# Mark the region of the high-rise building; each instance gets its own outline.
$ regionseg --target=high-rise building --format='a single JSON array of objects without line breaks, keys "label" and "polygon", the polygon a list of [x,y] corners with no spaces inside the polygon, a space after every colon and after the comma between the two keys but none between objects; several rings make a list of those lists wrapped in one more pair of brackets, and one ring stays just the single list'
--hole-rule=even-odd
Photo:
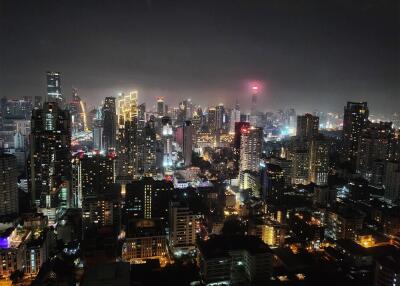
[{"label": "high-rise building", "polygon": [[170,118],[166,116],[162,118],[162,135],[163,155],[163,166],[164,170],[169,170],[172,166],[173,165],[172,160],[172,143],[173,137],[172,122]]},{"label": "high-rise building", "polygon": [[116,102],[114,97],[106,97],[104,103],[102,110],[103,120],[103,142],[105,150],[115,150],[116,146],[116,129],[117,123],[116,106]]},{"label": "high-rise building", "polygon": [[5,154],[0,152],[0,216],[2,216],[14,214],[18,214],[18,200],[17,177],[17,161],[16,157],[10,154]]},{"label": "high-rise building", "polygon": [[219,131],[223,129],[224,129],[225,125],[225,109],[223,104],[221,102],[216,108],[216,130]]},{"label": "high-rise building", "polygon": [[183,153],[184,165],[189,167],[192,163],[192,156],[194,133],[194,128],[190,121],[186,121],[184,124],[183,129]]},{"label": "high-rise building", "polygon": [[334,240],[343,239],[354,239],[358,231],[362,229],[365,216],[365,214],[358,210],[346,207],[343,207],[336,210],[330,211],[327,218],[327,226],[325,230],[326,236]]},{"label": "high-rise building", "polygon": [[368,122],[369,112],[367,102],[348,102],[346,107],[344,108],[343,127],[343,161],[349,162],[350,165],[355,171],[356,167],[359,147],[359,143],[362,130],[367,127]]},{"label": "high-rise building", "polygon": [[383,171],[385,163],[387,160],[391,159],[392,151],[392,145],[394,141],[394,132],[391,122],[383,122],[375,123],[369,122],[367,127],[361,131],[357,154],[357,172],[360,173],[362,177],[366,179],[372,184],[376,186],[382,186],[383,180]]},{"label": "high-rise building", "polygon": [[47,102],[54,102],[58,103],[61,108],[62,108],[65,103],[65,99],[61,91],[61,77],[59,72],[53,72],[49,71],[46,73],[47,85]]},{"label": "high-rise building", "polygon": [[125,208],[128,216],[134,218],[143,218],[147,219],[154,218],[167,218],[168,201],[173,190],[173,183],[165,180],[158,181],[150,177],[143,177],[142,179],[131,182],[126,185]]},{"label": "high-rise building", "polygon": [[240,155],[241,139],[242,133],[249,129],[250,127],[250,123],[246,122],[236,122],[235,125],[235,132],[233,144],[234,159],[235,165],[235,170],[239,170]]},{"label": "high-rise building", "polygon": [[328,143],[322,136],[318,136],[310,142],[309,149],[309,181],[321,186],[321,185],[325,185],[328,183],[329,161],[329,147]]},{"label": "high-rise building", "polygon": [[138,169],[142,169],[145,176],[155,176],[157,172],[156,157],[156,138],[155,123],[154,118],[151,118],[146,124],[145,128],[144,129],[144,144],[143,161],[143,165]]},{"label": "high-rise building", "polygon": [[319,125],[319,118],[310,114],[306,113],[308,114],[297,116],[297,128],[296,135],[299,139],[304,140],[310,140],[314,138],[318,135]]},{"label": "high-rise building", "polygon": [[118,99],[118,123],[120,127],[124,128],[125,126],[125,122],[131,121],[138,116],[138,106],[137,102],[138,96],[138,92],[136,91],[131,91],[129,94],[125,95],[124,93],[120,93]]},{"label": "high-rise building", "polygon": [[261,128],[249,127],[251,128],[245,128],[241,130],[240,155],[240,171],[246,171],[259,172],[260,164],[262,148],[263,132]]},{"label": "high-rise building", "polygon": [[[145,126],[139,126],[139,110],[137,102],[137,98],[138,94],[137,91],[132,91],[128,95],[120,94],[118,101],[118,122],[119,128],[118,132],[117,153],[118,157],[117,161],[117,176],[121,179],[131,179],[138,175],[138,163],[142,157],[139,158],[138,141],[138,130],[143,131],[140,128]],[[143,147],[143,144],[139,145]]]},{"label": "high-rise building", "polygon": [[87,197],[94,195],[107,193],[112,191],[113,185],[115,181],[115,159],[112,154],[104,155],[98,152],[84,154],[80,153],[73,159],[73,180],[72,184],[74,200],[76,206],[80,207],[83,200]]},{"label": "high-rise building", "polygon": [[259,89],[258,86],[253,86],[252,88],[251,105],[251,115],[257,115],[258,105],[257,107],[258,93]]},{"label": "high-rise building", "polygon": [[292,174],[291,176],[292,180],[292,184],[300,184],[307,185],[309,182],[309,172],[310,168],[309,159],[310,159],[308,150],[299,148],[294,151],[292,155]]},{"label": "high-rise building", "polygon": [[230,123],[230,128],[229,132],[231,133],[235,133],[235,124],[238,122],[240,122],[240,107],[237,101],[235,107],[231,112]]},{"label": "high-rise building", "polygon": [[210,107],[209,109],[208,107],[207,120],[207,124],[209,132],[213,134],[215,133],[217,125],[217,112],[215,108],[214,107]]},{"label": "high-rise building", "polygon": [[386,163],[385,175],[384,180],[385,193],[384,195],[386,199],[390,200],[395,203],[400,201],[400,166],[399,162],[390,161]]},{"label": "high-rise building", "polygon": [[44,104],[42,109],[34,109],[32,114],[30,142],[30,186],[32,201],[38,207],[49,217],[49,222],[54,221],[57,208],[63,205],[69,206],[70,193],[69,193],[71,177],[71,155],[70,151],[71,141],[71,122],[69,112],[65,110],[60,109],[57,103],[53,102],[48,102]]},{"label": "high-rise building", "polygon": [[165,109],[164,98],[162,97],[158,97],[157,100],[157,113],[158,117],[163,117],[165,114]]},{"label": "high-rise building", "polygon": [[261,169],[261,183],[262,197],[265,201],[266,198],[278,197],[281,193],[284,187],[284,173],[281,166],[268,163]]},{"label": "high-rise building", "polygon": [[170,202],[169,209],[169,243],[171,248],[174,253],[184,252],[188,252],[195,249],[196,237],[196,223],[195,216],[191,210],[187,207],[182,205],[178,202]]}]

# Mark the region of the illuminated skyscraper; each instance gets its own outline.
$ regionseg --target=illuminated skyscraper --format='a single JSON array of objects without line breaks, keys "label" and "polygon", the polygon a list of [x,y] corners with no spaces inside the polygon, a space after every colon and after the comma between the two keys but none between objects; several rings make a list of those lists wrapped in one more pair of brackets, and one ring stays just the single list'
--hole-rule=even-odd
[{"label": "illuminated skyscraper", "polygon": [[249,129],[250,127],[250,123],[246,122],[236,122],[235,125],[235,132],[233,146],[234,158],[235,166],[235,170],[238,171],[239,169],[240,156],[241,144],[242,133]]},{"label": "illuminated skyscraper", "polygon": [[240,122],[240,107],[237,101],[235,107],[231,112],[230,124],[230,128],[229,132],[231,133],[235,133],[235,124],[236,122]]},{"label": "illuminated skyscraper", "polygon": [[157,100],[157,114],[160,118],[161,117],[165,115],[165,109],[164,98],[162,97],[158,97]]},{"label": "illuminated skyscraper", "polygon": [[210,133],[214,134],[217,128],[217,112],[215,108],[213,107],[209,108],[208,107],[207,119],[207,123],[208,129]]},{"label": "illuminated skyscraper", "polygon": [[116,106],[115,98],[113,97],[106,97],[104,102],[102,116],[103,114],[103,142],[105,150],[114,150],[116,147],[116,127],[117,123]]},{"label": "illuminated skyscraper", "polygon": [[32,113],[32,125],[30,139],[30,189],[33,203],[46,215],[49,217],[49,221],[54,221],[57,208],[64,206],[68,207],[70,202],[71,162],[71,155],[70,151],[71,141],[71,119],[68,111],[60,109],[57,103],[53,102],[48,102],[44,104],[42,109],[34,109]]},{"label": "illuminated skyscraper", "polygon": [[162,118],[162,133],[163,153],[163,166],[164,170],[169,170],[172,166],[172,143],[173,137],[172,122],[170,118],[166,116]]},{"label": "illuminated skyscraper", "polygon": [[80,207],[83,200],[87,197],[94,195],[104,194],[112,191],[112,188],[115,181],[115,160],[113,155],[103,155],[98,152],[93,152],[95,153],[79,154],[73,159],[73,181],[72,185],[75,205]]},{"label": "illuminated skyscraper", "polygon": [[329,161],[329,146],[328,142],[324,140],[324,139],[321,135],[310,142],[309,150],[309,181],[314,183],[320,186],[326,185],[328,183]]},{"label": "illuminated skyscraper", "polygon": [[18,173],[17,168],[17,161],[16,157],[10,154],[4,154],[0,152],[0,216],[3,216],[13,214],[18,214],[18,198],[17,177]]},{"label": "illuminated skyscraper", "polygon": [[224,106],[221,102],[216,108],[216,130],[219,131],[223,129],[224,128],[225,120],[225,111]]},{"label": "illuminated skyscraper", "polygon": [[387,160],[391,159],[392,154],[391,150],[394,143],[394,130],[391,122],[383,122],[375,123],[369,122],[367,127],[361,131],[357,155],[357,172],[359,173],[373,185],[378,187],[382,186],[382,182],[384,175],[384,166]]},{"label": "illuminated skyscraper", "polygon": [[186,121],[184,124],[183,129],[183,153],[184,165],[189,167],[192,163],[192,156],[193,144],[194,128],[190,121]]},{"label": "illuminated skyscraper", "polygon": [[359,146],[359,142],[362,130],[366,127],[368,123],[369,111],[368,107],[367,102],[348,102],[346,107],[344,108],[343,129],[343,160],[349,162],[353,169],[355,170],[357,161]]},{"label": "illuminated skyscraper", "polygon": [[241,131],[240,154],[240,172],[246,171],[259,172],[260,164],[262,148],[263,133],[261,128],[250,127],[250,128],[243,127]]},{"label": "illuminated skyscraper", "polygon": [[155,123],[154,118],[151,118],[146,124],[145,128],[144,129],[144,136],[143,169],[143,174],[150,177],[155,176],[157,172],[156,157],[156,138]]},{"label": "illuminated skyscraper", "polygon": [[120,179],[130,179],[138,174],[138,146],[137,142],[138,134],[138,122],[139,124],[137,99],[138,93],[137,91],[132,91],[128,95],[120,94],[118,100],[118,125],[119,125],[117,149],[118,160],[117,167],[117,174]]},{"label": "illuminated skyscraper", "polygon": [[47,102],[57,102],[61,108],[62,108],[65,103],[65,99],[62,94],[61,89],[61,79],[60,74],[61,73],[48,71],[46,74],[47,82]]},{"label": "illuminated skyscraper", "polygon": [[297,128],[296,135],[298,139],[305,140],[310,140],[314,138],[318,135],[319,125],[319,118],[310,114],[306,113],[308,114],[297,116]]},{"label": "illuminated skyscraper", "polygon": [[170,202],[169,211],[169,224],[170,228],[169,233],[169,240],[171,248],[174,253],[181,252],[187,252],[195,248],[196,236],[195,226],[196,224],[195,217],[192,211],[187,207],[182,205],[178,202]]},{"label": "illuminated skyscraper", "polygon": [[120,127],[124,128],[124,126],[125,122],[130,121],[131,121],[138,116],[138,104],[137,106],[138,92],[136,91],[131,91],[128,96],[122,93],[121,93],[118,98],[118,122],[120,126]]},{"label": "illuminated skyscraper", "polygon": [[168,202],[171,194],[174,188],[173,183],[163,180],[155,180],[150,177],[143,177],[142,179],[133,181],[126,185],[126,189],[125,206],[128,217],[133,218],[162,218],[167,219]]},{"label": "illuminated skyscraper", "polygon": [[257,116],[257,107],[258,93],[259,89],[258,86],[253,86],[252,88],[251,105],[251,115],[255,116],[256,114]]}]

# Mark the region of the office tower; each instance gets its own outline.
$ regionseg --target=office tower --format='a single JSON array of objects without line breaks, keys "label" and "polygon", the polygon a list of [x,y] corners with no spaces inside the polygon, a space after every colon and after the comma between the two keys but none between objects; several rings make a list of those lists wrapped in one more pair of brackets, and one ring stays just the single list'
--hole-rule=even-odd
[{"label": "office tower", "polygon": [[117,123],[116,106],[116,102],[114,97],[106,97],[104,101],[104,104],[102,109],[103,121],[103,139],[104,149],[107,150],[115,150],[116,146],[116,129]]},{"label": "office tower", "polygon": [[48,215],[50,222],[54,221],[57,208],[63,205],[69,205],[69,184],[71,180],[71,155],[70,151],[71,141],[71,122],[69,112],[59,108],[57,103],[52,102],[48,102],[44,104],[42,109],[34,109],[32,115],[32,128],[30,138],[30,188],[32,199],[32,203],[39,207],[44,214]]},{"label": "office tower", "polygon": [[144,131],[144,143],[143,162],[143,166],[139,167],[142,169],[145,176],[155,176],[157,172],[156,158],[156,154],[157,144],[156,139],[155,122],[153,117],[146,124]]},{"label": "office tower", "polygon": [[309,182],[309,171],[310,167],[309,160],[309,153],[307,149],[304,149],[300,148],[293,151],[292,156],[292,174],[291,176],[292,180],[292,184],[300,184],[307,185]]},{"label": "office tower", "polygon": [[165,109],[164,98],[162,97],[158,97],[157,100],[157,113],[158,117],[163,117],[165,114]]},{"label": "office tower", "polygon": [[361,131],[357,155],[357,172],[361,174],[362,177],[366,179],[372,184],[376,186],[382,186],[384,164],[387,160],[391,159],[391,152],[394,141],[394,132],[391,122],[384,122],[374,123],[370,122],[366,128]]},{"label": "office tower", "polygon": [[192,163],[192,152],[193,148],[194,130],[193,126],[190,121],[186,121],[183,126],[183,152],[184,166],[190,166]]},{"label": "office tower", "polygon": [[223,129],[224,129],[225,121],[225,109],[222,103],[220,103],[216,108],[216,130],[219,131]]},{"label": "office tower", "polygon": [[230,123],[230,128],[229,132],[231,133],[235,133],[235,124],[238,122],[240,122],[240,107],[237,101],[235,107],[231,112]]},{"label": "office tower", "polygon": [[217,112],[215,108],[213,107],[209,108],[208,107],[207,120],[207,124],[209,132],[213,134],[215,133],[217,125]]},{"label": "office tower", "polygon": [[349,163],[353,170],[355,170],[357,161],[359,146],[359,142],[362,130],[367,127],[368,121],[369,112],[367,102],[348,102],[346,107],[344,108],[343,127],[343,161],[349,162]]},{"label": "office tower", "polygon": [[61,73],[48,71],[46,74],[47,84],[47,97],[46,101],[49,102],[55,102],[60,106],[58,107],[63,108],[65,103],[65,99],[62,94],[61,89],[61,79],[60,74]]},{"label": "office tower", "polygon": [[306,113],[308,114],[297,116],[297,128],[296,135],[299,139],[304,140],[310,140],[314,138],[318,135],[319,125],[319,118],[310,114]]},{"label": "office tower", "polygon": [[0,152],[0,216],[4,216],[14,214],[18,214],[18,200],[17,177],[17,161],[16,157],[10,154],[5,154]]},{"label": "office tower", "polygon": [[164,171],[170,170],[171,169],[173,164],[172,159],[172,145],[173,137],[172,122],[170,118],[171,117],[164,116],[162,119],[162,133],[163,155],[163,165]]},{"label": "office tower", "polygon": [[318,136],[310,142],[309,149],[309,181],[314,183],[317,185],[325,185],[328,183],[329,161],[329,144],[322,136]]},{"label": "office tower", "polygon": [[241,131],[240,154],[240,172],[246,171],[259,172],[262,148],[263,133],[261,128],[249,127],[251,128],[243,128]]},{"label": "office tower", "polygon": [[385,195],[384,193],[385,198],[395,203],[400,201],[400,166],[399,162],[390,161],[386,163],[385,175],[384,179]]},{"label": "office tower", "polygon": [[242,133],[246,132],[250,127],[250,123],[246,122],[236,122],[235,125],[235,132],[233,144],[234,160],[235,166],[235,170],[239,170],[240,155],[241,139]]},{"label": "office tower", "polygon": [[188,207],[184,206],[178,202],[170,202],[169,209],[169,242],[172,252],[176,254],[182,253],[186,253],[194,249],[195,249],[196,237],[196,223],[195,216],[191,210]]},{"label": "office tower", "polygon": [[127,184],[126,186],[125,207],[127,215],[132,218],[143,218],[147,219],[154,218],[167,218],[168,201],[173,190],[173,183],[165,180],[157,181],[150,177],[142,177],[142,179],[133,181]]},{"label": "office tower", "polygon": [[137,106],[138,92],[136,91],[132,91],[127,95],[120,93],[117,102],[118,100],[118,123],[120,127],[120,128],[124,128],[125,124],[125,122],[129,122],[131,121],[138,116],[138,104]]},{"label": "office tower", "polygon": [[271,250],[259,237],[253,236],[215,236],[207,240],[199,242],[200,277],[202,285],[218,285],[222,284],[229,285],[267,285],[270,281],[273,268],[273,254]]},{"label": "office tower", "polygon": [[283,190],[285,181],[284,180],[284,173],[281,166],[268,163],[262,167],[261,172],[261,183],[262,197],[264,200],[268,198],[276,198],[280,195]]}]

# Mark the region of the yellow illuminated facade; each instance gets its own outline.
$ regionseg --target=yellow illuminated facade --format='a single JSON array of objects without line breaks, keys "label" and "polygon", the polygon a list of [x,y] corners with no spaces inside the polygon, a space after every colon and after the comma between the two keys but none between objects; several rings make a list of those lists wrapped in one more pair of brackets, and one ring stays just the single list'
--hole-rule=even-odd
[{"label": "yellow illuminated facade", "polygon": [[121,93],[118,98],[117,106],[119,122],[119,125],[123,127],[127,121],[132,121],[132,119],[138,116],[138,106],[137,102],[138,96],[138,91],[132,91],[128,94],[125,94]]}]

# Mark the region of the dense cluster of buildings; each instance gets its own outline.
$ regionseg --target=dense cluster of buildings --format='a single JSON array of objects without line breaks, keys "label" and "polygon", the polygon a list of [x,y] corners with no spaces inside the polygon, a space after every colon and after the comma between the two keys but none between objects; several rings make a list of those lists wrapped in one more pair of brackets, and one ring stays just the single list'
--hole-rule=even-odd
[{"label": "dense cluster of buildings", "polygon": [[[47,92],[44,97],[38,96],[18,100],[2,98],[0,102],[0,233],[1,280],[44,285],[49,282],[100,285],[112,279],[119,270],[121,283],[146,282],[129,274],[142,269],[167,269],[173,265],[193,265],[196,270],[189,282],[205,285],[266,285],[323,281],[327,277],[335,277],[337,284],[359,281],[376,285],[400,285],[400,132],[389,122],[372,120],[367,102],[347,102],[342,117],[337,114],[317,112],[298,115],[293,108],[276,112],[262,112],[257,105],[259,91],[257,86],[251,87],[251,113],[244,113],[237,102],[232,109],[220,104],[203,108],[189,100],[183,100],[175,107],[166,104],[163,97],[158,97],[151,108],[140,102],[139,92],[132,91],[105,98],[102,104],[89,111],[75,88],[68,101],[61,88],[61,74],[56,72],[46,72]],[[105,274],[95,276],[96,269],[103,269]],[[321,274],[320,267],[329,272]]]}]

